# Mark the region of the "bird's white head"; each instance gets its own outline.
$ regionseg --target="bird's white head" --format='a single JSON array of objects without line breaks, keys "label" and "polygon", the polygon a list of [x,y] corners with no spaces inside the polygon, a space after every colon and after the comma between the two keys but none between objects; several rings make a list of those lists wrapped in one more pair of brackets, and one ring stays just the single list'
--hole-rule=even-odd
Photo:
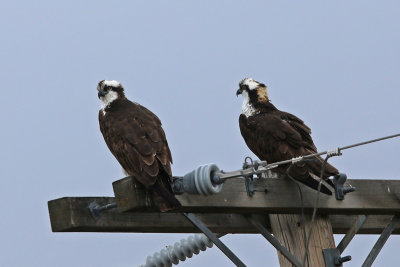
[{"label": "bird's white head", "polygon": [[239,88],[236,92],[236,96],[243,95],[242,113],[246,115],[247,117],[255,114],[258,112],[255,106],[262,103],[268,102],[268,93],[266,85],[257,81],[252,78],[246,78],[239,82]]},{"label": "bird's white head", "polygon": [[106,108],[108,106],[114,101],[119,98],[121,98],[125,97],[124,93],[124,89],[121,83],[117,81],[113,80],[103,80],[98,83],[97,88],[98,92],[98,96],[100,100],[102,105],[102,109]]},{"label": "bird's white head", "polygon": [[260,83],[256,81],[252,78],[246,78],[242,80],[239,84],[240,87],[244,86],[248,88],[249,90],[253,90],[259,87]]}]

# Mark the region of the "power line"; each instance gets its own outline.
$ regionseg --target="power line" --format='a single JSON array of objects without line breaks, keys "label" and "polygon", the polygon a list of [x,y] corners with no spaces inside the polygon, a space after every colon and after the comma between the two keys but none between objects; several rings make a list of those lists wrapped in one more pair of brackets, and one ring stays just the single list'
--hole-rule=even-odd
[{"label": "power line", "polygon": [[340,147],[334,149],[316,153],[305,155],[290,159],[278,162],[268,164],[266,161],[255,161],[254,165],[248,168],[240,170],[235,171],[227,172],[222,171],[216,172],[212,178],[213,183],[218,184],[222,184],[226,180],[232,178],[245,177],[256,174],[260,174],[277,167],[281,165],[292,163],[300,162],[306,159],[308,159],[323,155],[328,155],[329,157],[341,155],[341,151],[352,148],[360,146],[393,138],[400,137],[400,133],[396,134],[387,136],[362,142]]}]

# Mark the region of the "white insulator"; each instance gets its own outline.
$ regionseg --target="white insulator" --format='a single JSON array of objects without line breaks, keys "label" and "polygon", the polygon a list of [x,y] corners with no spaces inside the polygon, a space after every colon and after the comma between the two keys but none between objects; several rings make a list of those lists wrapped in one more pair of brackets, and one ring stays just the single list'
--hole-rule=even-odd
[{"label": "white insulator", "polygon": [[164,249],[159,252],[154,253],[153,256],[148,256],[146,260],[146,264],[139,266],[142,267],[171,267],[172,264],[177,265],[180,261],[184,261],[188,258],[192,258],[193,254],[198,254],[202,251],[206,251],[207,247],[211,248],[214,244],[203,234],[196,234],[190,236],[186,239],[182,239],[180,242],[176,242],[173,246],[168,246]]},{"label": "white insulator", "polygon": [[183,178],[183,182],[184,192],[195,194],[208,195],[215,194],[219,193],[222,189],[222,184],[214,184],[212,181],[212,177],[216,172],[220,172],[218,166],[214,164],[203,165],[198,167],[191,172],[186,174]]}]

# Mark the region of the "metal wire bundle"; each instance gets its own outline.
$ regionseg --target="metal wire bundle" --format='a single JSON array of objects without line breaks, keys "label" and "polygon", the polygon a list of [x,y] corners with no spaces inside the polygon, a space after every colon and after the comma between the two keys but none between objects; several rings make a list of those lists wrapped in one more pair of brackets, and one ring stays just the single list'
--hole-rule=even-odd
[{"label": "metal wire bundle", "polygon": [[173,246],[168,246],[164,249],[159,252],[154,253],[153,256],[148,256],[145,264],[139,267],[171,267],[172,264],[177,265],[180,261],[184,261],[188,258],[192,258],[193,254],[198,254],[202,251],[206,251],[207,247],[211,248],[214,244],[203,234],[196,234],[190,236],[187,238],[175,243]]}]

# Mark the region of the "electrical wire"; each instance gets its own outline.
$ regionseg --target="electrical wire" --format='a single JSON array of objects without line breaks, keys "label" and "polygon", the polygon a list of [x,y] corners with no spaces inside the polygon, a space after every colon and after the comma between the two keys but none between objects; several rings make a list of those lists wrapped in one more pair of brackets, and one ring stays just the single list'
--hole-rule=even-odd
[{"label": "electrical wire", "polygon": [[331,155],[327,155],[324,160],[323,165],[322,163],[321,170],[320,179],[318,185],[316,199],[313,209],[313,211],[309,230],[305,247],[305,255],[304,255],[302,263],[303,263],[302,266],[305,266],[305,262],[308,256],[309,242],[310,242],[313,228],[317,210],[318,208],[320,196],[320,189],[321,191],[323,177],[328,159],[333,156],[333,154]]},{"label": "electrical wire", "polygon": [[372,143],[380,141],[397,137],[400,137],[400,133],[395,135],[386,136],[381,138],[373,139],[363,142],[357,143],[350,145],[336,148],[336,149],[310,154],[304,155],[299,157],[286,160],[274,163],[269,164],[265,161],[255,161],[255,164],[257,164],[257,168],[253,168],[256,166],[248,166],[248,168],[230,172],[226,172],[222,171],[215,173],[214,181],[216,184],[220,184],[224,183],[227,179],[241,177],[245,177],[254,174],[259,174],[264,173],[281,165],[299,162],[319,156],[326,155],[324,154],[333,156],[341,154],[341,151],[352,148]]},{"label": "electrical wire", "polygon": [[270,164],[266,164],[268,163],[264,161],[259,162],[260,165],[267,166],[271,166],[275,165],[277,166],[293,162],[299,162],[305,159],[313,158],[319,156],[327,154],[329,155],[332,154],[339,154],[344,150],[364,145],[389,139],[397,137],[400,137],[400,133],[380,138],[373,139],[366,141],[345,146],[336,148],[337,149],[329,150],[325,151],[306,155],[295,158]]}]

